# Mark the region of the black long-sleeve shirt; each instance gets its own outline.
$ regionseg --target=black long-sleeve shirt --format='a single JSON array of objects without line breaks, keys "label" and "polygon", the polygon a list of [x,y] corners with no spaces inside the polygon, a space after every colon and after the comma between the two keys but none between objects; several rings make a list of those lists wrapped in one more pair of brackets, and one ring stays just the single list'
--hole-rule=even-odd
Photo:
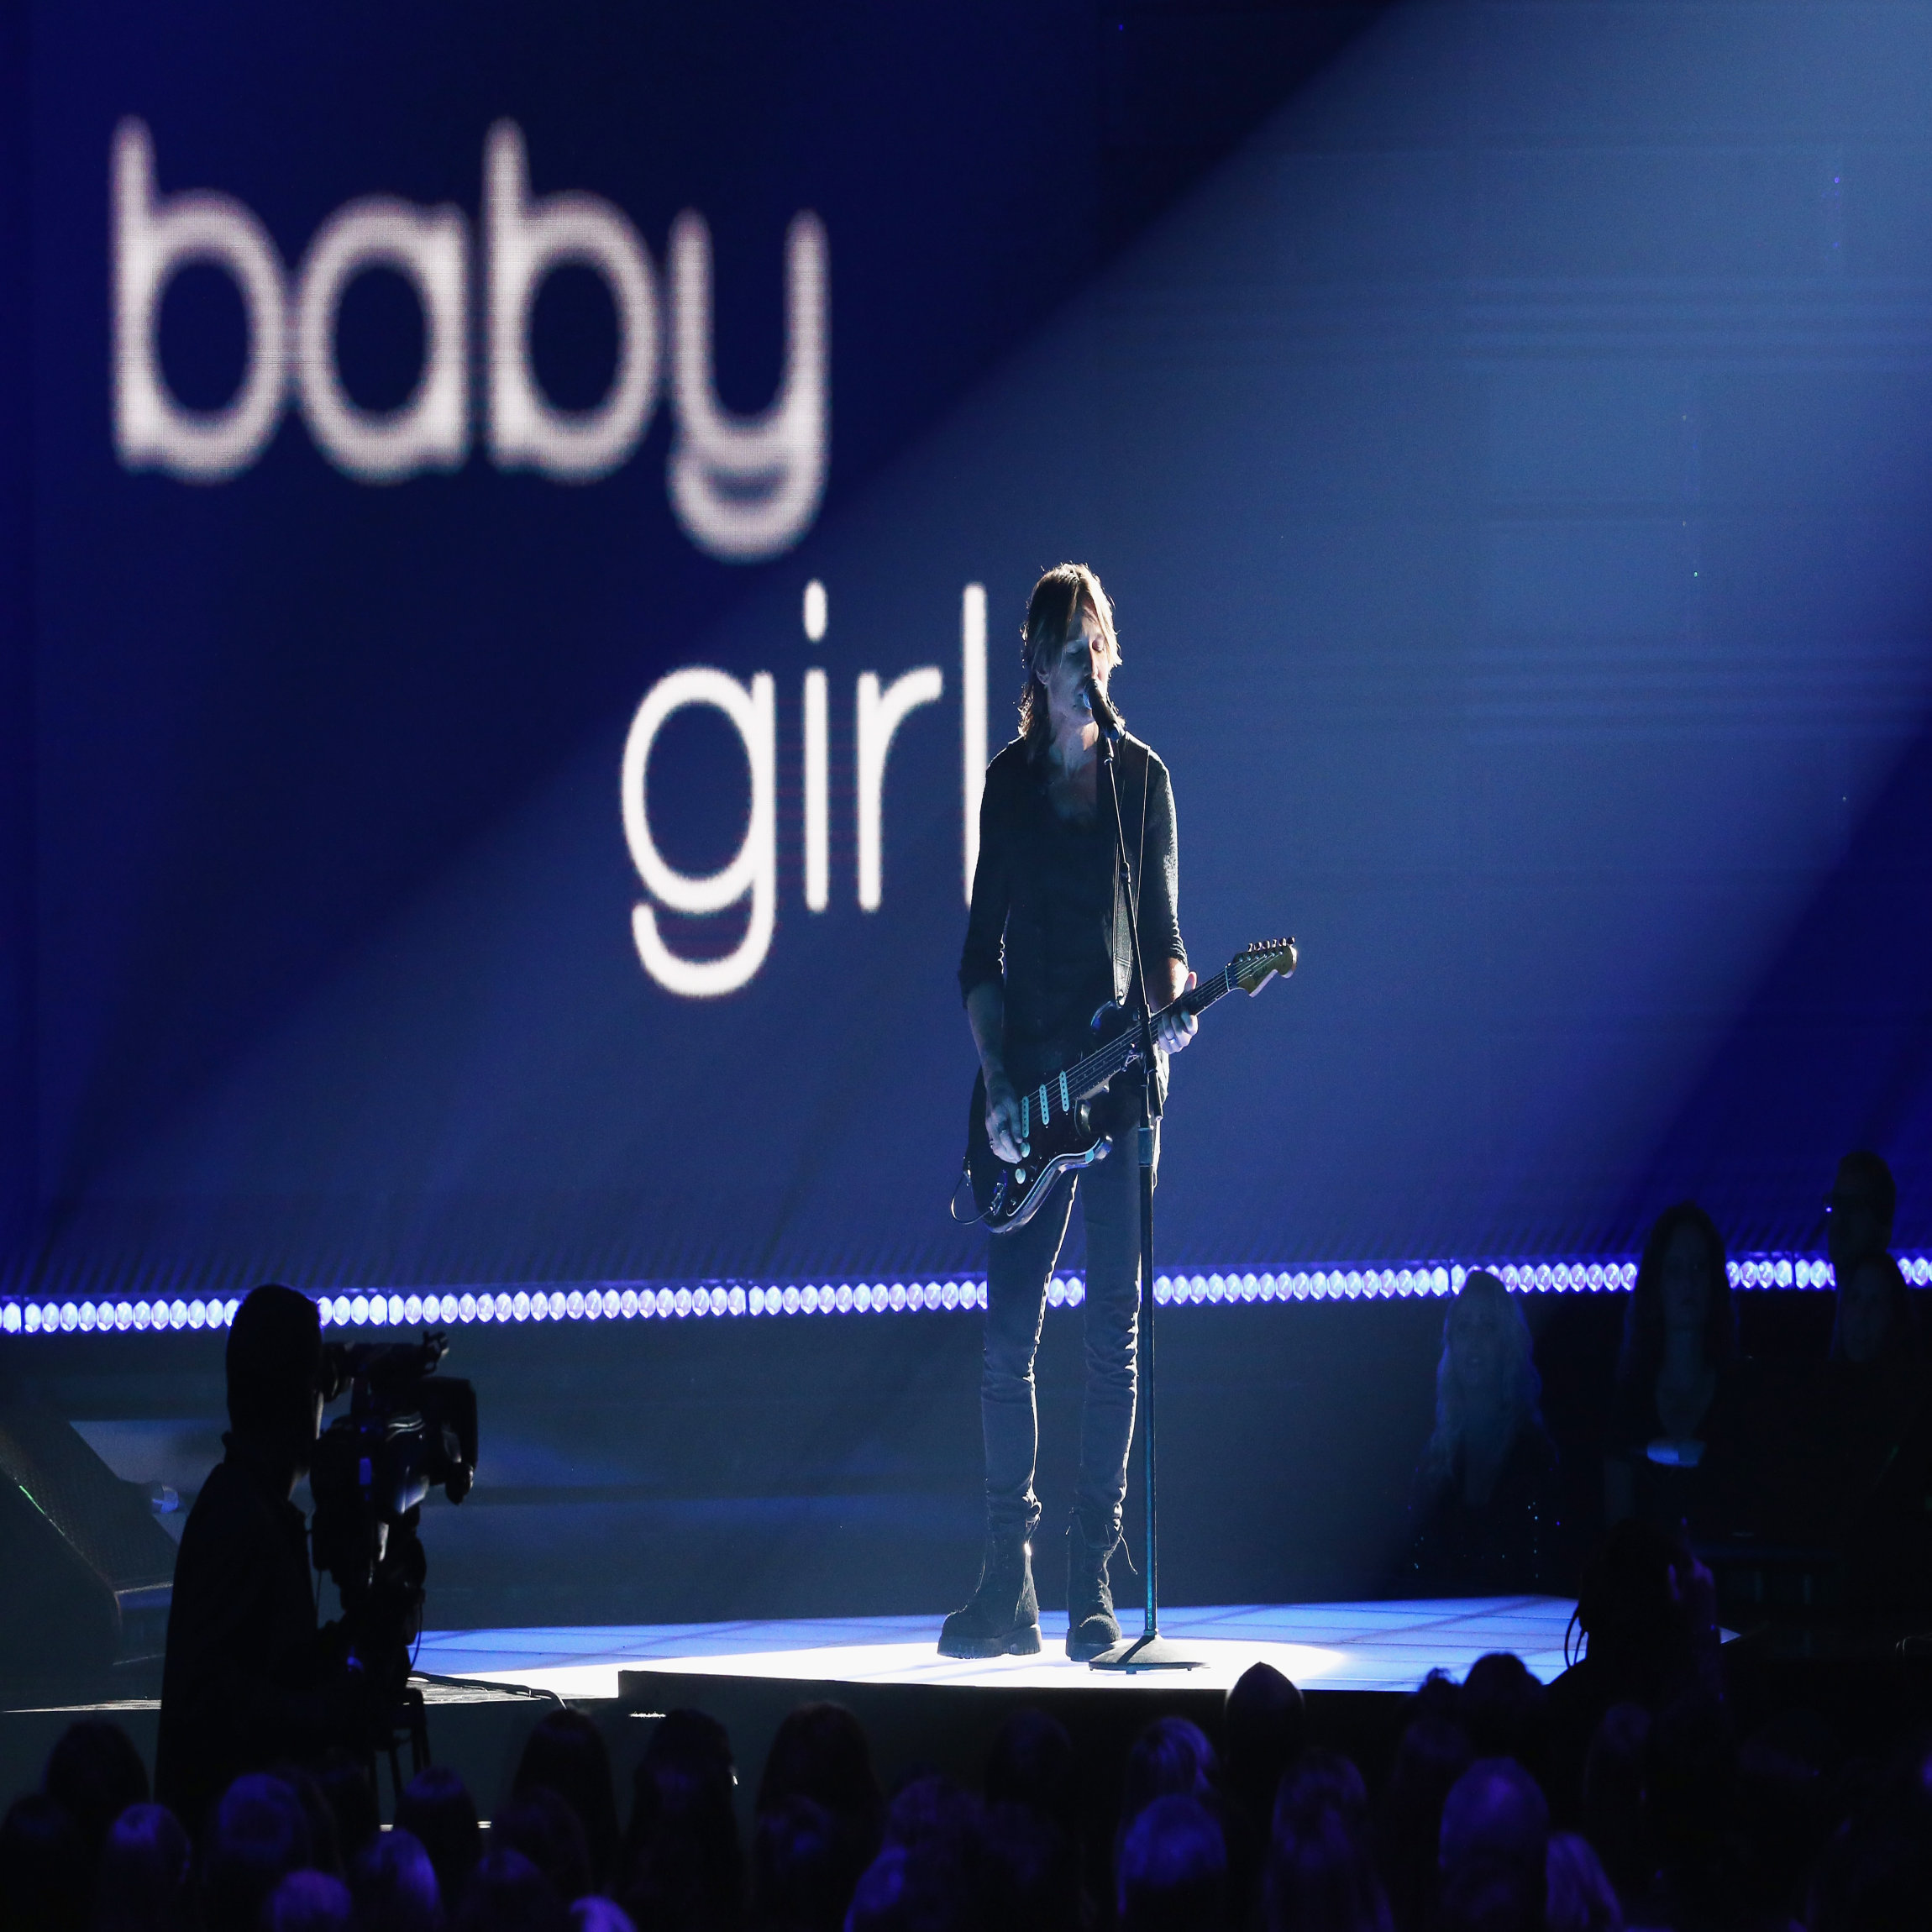
[{"label": "black long-sleeve shirt", "polygon": [[[986,981],[1004,981],[1006,1062],[1021,1082],[1059,1063],[1077,1048],[1095,1007],[1110,999],[1125,1000],[1131,985],[1131,955],[1126,910],[1113,864],[1114,829],[1103,776],[1096,817],[1085,826],[1061,819],[1049,798],[1046,759],[1029,758],[1023,739],[1004,747],[989,765],[980,806],[980,839],[969,922],[958,974],[963,999]],[[1151,973],[1167,959],[1187,961],[1178,922],[1178,860],[1173,801],[1167,769],[1146,744],[1127,734],[1117,756],[1122,818],[1135,886],[1142,954]]]},{"label": "black long-sleeve shirt", "polygon": [[347,1738],[340,1687],[342,1648],[338,1625],[319,1631],[303,1517],[286,1495],[286,1473],[235,1436],[228,1436],[227,1458],[213,1470],[185,1525],[176,1574],[167,1639],[156,1764],[156,1795],[197,1833],[207,1807],[234,1777],[280,1758],[303,1759]]}]

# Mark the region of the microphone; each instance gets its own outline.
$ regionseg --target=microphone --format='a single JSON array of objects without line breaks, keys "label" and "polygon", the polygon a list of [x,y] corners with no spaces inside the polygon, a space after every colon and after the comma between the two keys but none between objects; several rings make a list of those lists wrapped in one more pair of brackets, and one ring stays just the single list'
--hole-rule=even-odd
[{"label": "microphone", "polygon": [[1110,741],[1118,742],[1123,728],[1120,716],[1100,685],[1090,675],[1082,688],[1091,714],[1102,735]]}]

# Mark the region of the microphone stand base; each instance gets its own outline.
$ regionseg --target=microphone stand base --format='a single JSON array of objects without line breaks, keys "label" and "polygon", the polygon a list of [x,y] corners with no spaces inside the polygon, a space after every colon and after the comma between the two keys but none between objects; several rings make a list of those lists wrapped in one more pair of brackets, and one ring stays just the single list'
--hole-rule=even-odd
[{"label": "microphone stand base", "polygon": [[1204,1667],[1207,1660],[1189,1655],[1169,1641],[1158,1635],[1145,1635],[1121,1642],[1089,1661],[1092,1670],[1131,1672],[1142,1671],[1184,1670]]}]

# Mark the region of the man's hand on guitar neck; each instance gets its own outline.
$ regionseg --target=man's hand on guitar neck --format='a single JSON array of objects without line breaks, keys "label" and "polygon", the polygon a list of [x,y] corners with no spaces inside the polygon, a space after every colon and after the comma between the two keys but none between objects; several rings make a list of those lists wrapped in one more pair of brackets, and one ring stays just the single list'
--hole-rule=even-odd
[{"label": "man's hand on guitar neck", "polygon": [[[1162,1016],[1155,1028],[1157,1044],[1170,1055],[1179,1053],[1190,1042],[1199,1028],[1198,1016],[1179,1011]],[[1185,973],[1184,982],[1181,978],[1181,962],[1171,959],[1166,962],[1168,984],[1166,996],[1159,1004],[1168,1005],[1197,985],[1197,976],[1192,971]]]}]

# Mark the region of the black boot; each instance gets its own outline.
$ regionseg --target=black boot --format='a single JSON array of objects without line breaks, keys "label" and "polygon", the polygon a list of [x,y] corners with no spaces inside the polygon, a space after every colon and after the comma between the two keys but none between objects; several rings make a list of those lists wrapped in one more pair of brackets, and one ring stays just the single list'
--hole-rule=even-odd
[{"label": "black boot", "polygon": [[942,1656],[963,1659],[1037,1654],[1042,1648],[1037,1600],[1027,1541],[1016,1536],[990,1537],[985,1544],[980,1580],[969,1604],[946,1617],[937,1648]]},{"label": "black boot", "polygon": [[1091,1541],[1077,1514],[1068,1525],[1068,1624],[1067,1655],[1075,1662],[1087,1662],[1120,1642],[1121,1635],[1112,1601],[1108,1570],[1109,1559],[1118,1541],[1117,1533]]}]

